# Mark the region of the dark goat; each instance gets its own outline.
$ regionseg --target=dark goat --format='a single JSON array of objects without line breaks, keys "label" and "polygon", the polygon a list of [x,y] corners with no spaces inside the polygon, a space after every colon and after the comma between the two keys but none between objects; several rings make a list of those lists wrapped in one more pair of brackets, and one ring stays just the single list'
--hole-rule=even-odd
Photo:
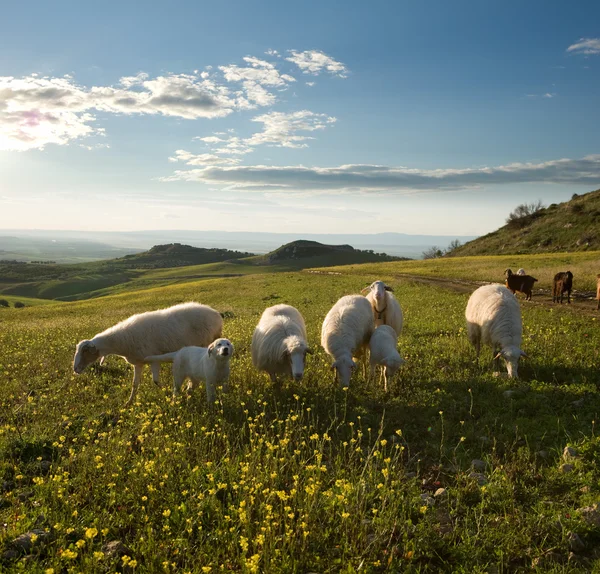
[{"label": "dark goat", "polygon": [[519,275],[513,274],[511,270],[507,269],[505,273],[506,277],[506,281],[505,284],[507,288],[511,290],[514,295],[518,291],[526,295],[526,300],[531,300],[532,296],[532,290],[537,279],[528,275]]},{"label": "dark goat", "polygon": [[557,302],[563,303],[563,297],[565,292],[567,292],[567,301],[569,304],[571,303],[570,298],[572,288],[573,280],[573,274],[569,271],[565,272],[561,272],[557,273],[554,277],[553,286],[553,302]]}]

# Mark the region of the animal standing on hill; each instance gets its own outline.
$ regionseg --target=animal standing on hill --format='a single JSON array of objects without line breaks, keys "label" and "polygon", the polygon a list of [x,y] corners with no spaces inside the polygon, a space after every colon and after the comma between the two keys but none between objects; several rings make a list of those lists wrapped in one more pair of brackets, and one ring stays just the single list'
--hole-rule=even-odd
[{"label": "animal standing on hill", "polygon": [[363,356],[374,329],[374,321],[373,312],[370,302],[364,297],[360,295],[347,295],[337,301],[325,317],[322,327],[321,338],[321,344],[325,350],[333,359],[332,369],[336,370],[336,376],[342,387],[349,387],[352,372],[356,367],[353,357]]},{"label": "animal standing on hill", "polygon": [[308,346],[306,329],[304,320],[299,311],[290,305],[280,304],[265,309],[253,334],[251,349],[253,365],[259,370],[267,372],[273,382],[277,382],[277,375],[292,377],[296,382],[302,379],[304,372],[306,355],[311,352]]},{"label": "animal standing on hill", "polygon": [[491,345],[493,353],[494,361],[497,368],[500,357],[504,359],[509,377],[518,377],[518,368],[519,358],[528,356],[521,350],[522,332],[522,323],[520,307],[518,302],[508,289],[498,284],[484,285],[473,292],[469,300],[466,309],[467,333],[469,340],[476,350],[479,359],[481,344]]},{"label": "animal standing on hill", "polygon": [[554,277],[553,284],[553,302],[559,303],[557,302],[563,303],[564,293],[567,292],[567,304],[571,303],[570,297],[573,283],[573,274],[569,271],[557,273]]},{"label": "animal standing on hill", "polygon": [[375,367],[380,364],[383,368],[384,389],[387,393],[387,386],[388,380],[392,378],[404,362],[397,349],[397,342],[398,338],[395,330],[391,327],[387,325],[382,325],[374,330],[369,342],[370,356],[370,373],[371,379],[375,374]]},{"label": "animal standing on hill", "polygon": [[[118,355],[134,366],[134,373],[131,393],[126,405],[130,405],[134,399],[141,381],[143,369],[147,356],[173,352],[189,345],[207,346],[214,340],[221,336],[223,323],[221,316],[217,311],[208,306],[190,302],[177,305],[164,309],[137,314],[96,335],[90,340],[80,341],[77,346],[73,363],[74,372],[80,374],[91,364],[101,358],[111,354]],[[160,366],[157,362],[152,367],[153,381],[158,384],[159,380]]]},{"label": "animal standing on hill", "polygon": [[511,270],[507,269],[505,272],[506,281],[505,282],[506,287],[514,294],[518,291],[526,295],[526,300],[531,300],[534,283],[538,281],[537,279],[529,275],[513,274]]},{"label": "animal standing on hill", "polygon": [[388,325],[394,329],[397,335],[400,335],[403,327],[403,314],[399,303],[395,298],[393,294],[393,289],[387,285],[382,281],[375,281],[370,286],[363,289],[362,292],[367,293],[366,297],[369,301],[373,309],[374,319],[376,328],[382,325]]},{"label": "animal standing on hill", "polygon": [[187,346],[176,352],[145,357],[145,361],[158,366],[163,362],[173,362],[173,397],[179,395],[184,381],[189,378],[192,384],[198,384],[202,381],[205,381],[208,404],[216,402],[216,388],[218,384],[225,384],[229,381],[230,369],[230,360],[234,352],[234,347],[228,339],[218,338],[210,344],[207,348],[195,346]]}]

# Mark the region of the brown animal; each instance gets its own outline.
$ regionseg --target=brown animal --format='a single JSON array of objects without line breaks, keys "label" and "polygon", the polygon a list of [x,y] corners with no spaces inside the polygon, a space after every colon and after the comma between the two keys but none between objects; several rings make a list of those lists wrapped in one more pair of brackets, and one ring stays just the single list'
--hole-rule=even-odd
[{"label": "brown animal", "polygon": [[506,280],[505,284],[507,288],[511,290],[514,295],[518,291],[526,295],[526,300],[531,300],[532,296],[532,290],[537,279],[529,275],[525,275],[513,274],[511,270],[507,269],[505,272]]},{"label": "brown animal", "polygon": [[571,304],[570,298],[573,281],[573,274],[569,271],[566,272],[560,272],[555,275],[553,285],[553,302],[559,303],[557,302],[563,303],[564,292],[567,292],[567,302]]},{"label": "brown animal", "polygon": [[597,308],[599,311],[600,309],[600,274],[598,274],[597,277],[597,292],[596,297],[598,301]]}]

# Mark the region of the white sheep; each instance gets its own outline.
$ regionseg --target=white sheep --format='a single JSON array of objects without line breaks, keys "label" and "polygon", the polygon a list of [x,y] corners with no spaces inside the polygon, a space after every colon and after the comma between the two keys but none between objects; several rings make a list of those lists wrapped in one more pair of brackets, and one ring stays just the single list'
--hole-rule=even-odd
[{"label": "white sheep", "polygon": [[369,342],[370,356],[370,373],[371,379],[375,374],[375,369],[377,365],[383,366],[384,389],[387,393],[387,380],[392,378],[400,367],[404,362],[397,349],[397,342],[398,338],[394,329],[387,325],[382,325],[374,330]]},{"label": "white sheep", "polygon": [[520,348],[522,339],[522,323],[520,307],[518,302],[509,289],[499,284],[493,284],[480,287],[471,295],[466,308],[467,333],[470,341],[474,346],[479,357],[481,343],[492,346],[494,360],[497,366],[500,356],[505,361],[509,377],[518,377],[518,364],[521,356],[528,357]]},{"label": "white sheep", "polygon": [[363,289],[363,293],[368,292],[366,297],[372,305],[375,323],[376,328],[382,325],[388,325],[394,329],[397,335],[400,335],[403,327],[403,314],[399,303],[392,294],[393,290],[382,281],[375,281],[370,286]]},{"label": "white sheep", "polygon": [[521,268],[517,271],[517,275],[523,276],[528,274],[526,272],[523,268]]},{"label": "white sheep", "polygon": [[331,368],[335,370],[342,387],[348,387],[353,369],[357,366],[352,357],[363,355],[374,329],[374,322],[373,313],[370,302],[364,297],[360,295],[348,295],[338,300],[325,317],[322,327],[321,338],[321,344],[325,350],[334,360]]},{"label": "white sheep", "polygon": [[253,333],[251,348],[252,362],[258,370],[267,372],[273,382],[277,382],[277,375],[289,376],[298,381],[303,378],[306,354],[310,352],[307,341],[307,335],[304,319],[298,310],[289,305],[281,304],[267,308],[263,313],[258,324]]},{"label": "white sheep", "polygon": [[[111,354],[118,355],[134,366],[134,373],[131,393],[126,405],[132,404],[141,380],[145,358],[150,355],[157,355],[176,351],[185,346],[194,345],[206,347],[213,341],[221,336],[223,323],[220,313],[208,306],[190,302],[163,309],[134,315],[112,327],[96,335],[90,340],[80,341],[76,348],[73,365],[74,372],[80,374],[91,364],[101,358]],[[159,383],[160,363],[152,363],[153,381]]]}]

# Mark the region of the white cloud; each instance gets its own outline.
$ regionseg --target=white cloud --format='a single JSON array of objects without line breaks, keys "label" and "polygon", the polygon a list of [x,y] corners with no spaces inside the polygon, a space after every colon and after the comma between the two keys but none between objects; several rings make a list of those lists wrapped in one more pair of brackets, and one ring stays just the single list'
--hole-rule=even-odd
[{"label": "white cloud", "polygon": [[600,38],[580,38],[579,41],[571,45],[567,48],[567,52],[570,52],[578,54],[591,55],[595,55],[600,54]]},{"label": "white cloud", "polygon": [[306,110],[291,113],[271,112],[256,117],[251,121],[262,123],[264,127],[262,132],[257,133],[245,140],[246,144],[253,147],[266,144],[278,147],[296,148],[307,147],[306,140],[314,138],[304,135],[297,135],[297,132],[311,132],[324,129],[335,122],[336,118]]},{"label": "white cloud", "polygon": [[182,162],[187,165],[196,166],[202,166],[224,164],[233,164],[238,163],[239,160],[231,158],[225,158],[212,154],[203,154],[195,155],[185,150],[176,150],[175,156],[169,158],[169,162]]},{"label": "white cloud", "polygon": [[342,63],[320,51],[314,50],[299,52],[291,49],[291,56],[285,59],[295,64],[301,69],[303,73],[317,75],[324,71],[343,78],[347,77],[348,71],[347,67]]},{"label": "white cloud", "polygon": [[598,186],[600,182],[600,155],[593,155],[578,159],[563,159],[537,163],[516,163],[503,166],[478,168],[421,170],[404,167],[392,167],[377,165],[344,165],[336,167],[270,166],[263,165],[222,167],[213,166],[185,171],[177,171],[162,181],[197,181],[213,185],[218,184],[245,191],[310,192],[337,192],[408,193],[428,191],[444,191],[464,189],[500,184],[552,183]]},{"label": "white cloud", "polygon": [[[206,143],[217,143],[227,141],[227,140],[217,136],[218,135],[212,135],[214,136],[200,137],[194,137],[193,140],[202,141]],[[224,135],[221,131],[220,135]]]}]

